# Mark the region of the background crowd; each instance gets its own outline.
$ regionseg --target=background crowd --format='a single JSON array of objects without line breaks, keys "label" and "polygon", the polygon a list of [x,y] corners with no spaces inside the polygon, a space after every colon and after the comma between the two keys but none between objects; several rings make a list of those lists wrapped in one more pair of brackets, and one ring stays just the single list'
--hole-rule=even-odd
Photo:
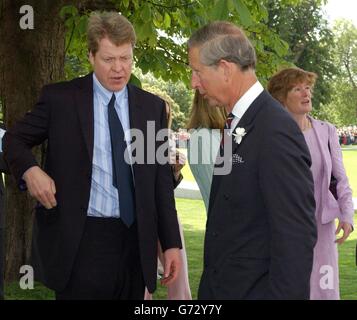
[{"label": "background crowd", "polygon": [[353,125],[349,126],[345,126],[337,129],[337,132],[339,137],[339,141],[340,145],[357,145],[357,127],[356,125],[352,126]]}]

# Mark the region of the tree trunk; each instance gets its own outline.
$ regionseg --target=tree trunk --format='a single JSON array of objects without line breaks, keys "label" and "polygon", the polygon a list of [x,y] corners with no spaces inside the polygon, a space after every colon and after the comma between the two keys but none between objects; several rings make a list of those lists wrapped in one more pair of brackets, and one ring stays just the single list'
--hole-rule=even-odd
[{"label": "tree trunk", "polygon": [[[0,96],[4,106],[6,127],[10,127],[28,110],[32,109],[38,98],[40,90],[43,85],[63,79],[64,75],[64,61],[65,33],[64,24],[59,15],[60,10],[66,1],[30,0],[25,1],[15,0],[0,0]],[[7,208],[5,225],[6,229],[5,238],[5,281],[14,281],[21,276],[19,272],[21,266],[29,263],[32,228],[32,219],[34,202],[26,192],[19,192],[12,176],[6,176],[6,182],[7,194],[6,198]],[[34,29],[21,29],[19,22],[24,15],[19,9],[24,4],[32,6],[34,15]],[[40,163],[40,151],[38,147],[35,152]]]}]

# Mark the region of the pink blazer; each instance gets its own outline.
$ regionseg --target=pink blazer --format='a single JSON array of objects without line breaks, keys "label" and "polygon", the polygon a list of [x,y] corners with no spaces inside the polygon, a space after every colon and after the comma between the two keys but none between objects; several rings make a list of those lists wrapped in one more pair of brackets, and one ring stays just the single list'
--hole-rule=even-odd
[{"label": "pink blazer", "polygon": [[[352,197],[352,191],[350,187],[343,163],[341,149],[336,129],[332,124],[318,120],[309,117],[312,123],[312,126],[317,138],[323,161],[323,170],[322,181],[315,181],[315,188],[320,188],[316,194],[321,196],[320,202],[322,207],[322,222],[323,224],[331,222],[336,218],[343,222],[349,222],[353,227],[353,215],[354,213]],[[337,191],[338,199],[337,201],[329,190],[329,188],[331,177],[331,172],[337,180]],[[328,147],[328,142],[330,146],[330,151]]]}]

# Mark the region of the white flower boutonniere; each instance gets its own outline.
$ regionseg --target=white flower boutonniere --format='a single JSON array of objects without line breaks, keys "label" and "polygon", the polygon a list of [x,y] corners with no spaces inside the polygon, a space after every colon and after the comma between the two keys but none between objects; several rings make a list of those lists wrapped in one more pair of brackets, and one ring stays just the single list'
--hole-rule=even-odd
[{"label": "white flower boutonniere", "polygon": [[234,132],[234,133],[231,134],[236,138],[234,138],[236,143],[239,144],[241,143],[243,136],[247,135],[246,134],[246,132],[244,128],[238,127],[237,127]]}]

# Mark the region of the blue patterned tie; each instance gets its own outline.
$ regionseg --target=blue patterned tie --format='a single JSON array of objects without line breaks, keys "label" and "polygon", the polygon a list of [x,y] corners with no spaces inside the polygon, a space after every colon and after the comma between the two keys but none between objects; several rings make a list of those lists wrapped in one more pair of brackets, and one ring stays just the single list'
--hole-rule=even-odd
[{"label": "blue patterned tie", "polygon": [[113,166],[113,186],[118,189],[120,213],[120,218],[127,227],[130,227],[134,221],[135,210],[133,177],[131,167],[131,165],[125,162],[124,156],[127,146],[122,125],[115,109],[115,96],[114,92],[108,106],[108,118],[111,142]]}]

